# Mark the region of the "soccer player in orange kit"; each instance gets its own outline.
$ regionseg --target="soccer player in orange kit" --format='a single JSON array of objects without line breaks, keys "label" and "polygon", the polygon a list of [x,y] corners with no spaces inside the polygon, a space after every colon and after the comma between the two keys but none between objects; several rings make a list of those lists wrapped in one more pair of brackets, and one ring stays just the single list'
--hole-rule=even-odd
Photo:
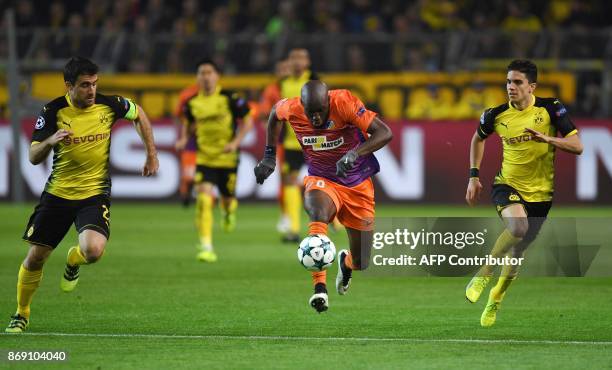
[{"label": "soccer player in orange kit", "polygon": [[[347,90],[329,90],[326,84],[317,80],[306,82],[301,91],[301,97],[280,100],[270,112],[267,131],[267,142],[264,157],[254,169],[257,182],[261,184],[273,173],[276,165],[276,145],[283,121],[289,122],[302,147],[309,173],[304,179],[305,190],[304,205],[310,219],[308,235],[327,234],[327,226],[336,216],[346,228],[351,251],[339,250],[337,258],[339,267],[336,279],[336,290],[341,295],[347,294],[353,270],[366,269],[369,261],[372,242],[374,221],[374,189],[371,177],[379,171],[379,165],[373,153],[387,144],[393,138],[390,128],[371,111],[365,108],[364,104]],[[308,301],[317,312],[324,312],[329,306],[326,285],[326,271],[312,273],[315,294]]]}]

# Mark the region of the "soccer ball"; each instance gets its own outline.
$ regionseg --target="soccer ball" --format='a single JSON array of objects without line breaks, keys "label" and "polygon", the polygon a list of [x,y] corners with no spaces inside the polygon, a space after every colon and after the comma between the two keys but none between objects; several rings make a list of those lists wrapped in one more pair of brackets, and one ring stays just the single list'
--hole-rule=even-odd
[{"label": "soccer ball", "polygon": [[308,235],[300,244],[297,253],[299,262],[309,271],[321,271],[325,270],[331,266],[335,260],[336,252],[334,243],[325,235],[320,234],[318,235]]}]

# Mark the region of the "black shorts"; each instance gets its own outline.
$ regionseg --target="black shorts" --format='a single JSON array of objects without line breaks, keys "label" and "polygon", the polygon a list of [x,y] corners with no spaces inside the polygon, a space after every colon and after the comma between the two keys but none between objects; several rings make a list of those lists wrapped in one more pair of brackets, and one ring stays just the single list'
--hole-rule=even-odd
[{"label": "black shorts", "polygon": [[237,168],[219,168],[209,167],[202,165],[196,165],[195,182],[197,184],[204,182],[213,183],[218,189],[220,194],[225,197],[235,197],[237,172]]},{"label": "black shorts", "polygon": [[305,162],[302,150],[293,150],[285,149],[284,154],[284,162],[282,168],[282,172],[286,174],[287,173],[296,171],[300,171]]},{"label": "black shorts", "polygon": [[519,192],[510,186],[503,184],[498,184],[492,186],[492,200],[500,217],[503,209],[513,204],[522,204],[529,219],[529,228],[525,240],[530,241],[534,240],[544,223],[552,205],[552,201],[536,202],[528,202],[523,199]]},{"label": "black shorts", "polygon": [[552,201],[538,202],[528,202],[523,199],[519,192],[510,186],[503,184],[498,184],[492,186],[492,200],[496,207],[498,213],[501,217],[501,211],[508,206],[512,204],[522,204],[524,207],[528,217],[539,217],[546,218],[552,205]]},{"label": "black shorts", "polygon": [[73,222],[78,233],[88,229],[94,230],[102,234],[108,239],[110,235],[110,197],[106,194],[97,195],[81,200],[71,200],[58,197],[47,192],[43,192],[37,205],[28,222],[23,239],[29,243],[56,248],[66,234]]}]

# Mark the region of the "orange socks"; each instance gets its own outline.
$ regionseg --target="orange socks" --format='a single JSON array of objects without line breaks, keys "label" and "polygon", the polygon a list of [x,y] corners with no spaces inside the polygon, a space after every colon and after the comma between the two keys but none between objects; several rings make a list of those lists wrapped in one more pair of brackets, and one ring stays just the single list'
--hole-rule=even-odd
[{"label": "orange socks", "polygon": [[326,223],[322,222],[310,222],[308,226],[308,235],[312,235],[319,234],[327,235],[328,226]]},{"label": "orange socks", "polygon": [[328,271],[322,271],[318,272],[311,272],[313,285],[315,286],[319,283],[326,284],[326,272]]},{"label": "orange socks", "polygon": [[345,258],[344,262],[345,266],[352,270],[355,270],[355,268],[353,264],[352,255],[350,251],[349,251]]},{"label": "orange socks", "polygon": [[[319,234],[327,235],[328,224],[321,222],[310,222],[308,226],[308,235],[312,235]],[[315,286],[320,283],[326,284],[326,271],[321,271],[319,272],[311,272],[313,284]]]}]

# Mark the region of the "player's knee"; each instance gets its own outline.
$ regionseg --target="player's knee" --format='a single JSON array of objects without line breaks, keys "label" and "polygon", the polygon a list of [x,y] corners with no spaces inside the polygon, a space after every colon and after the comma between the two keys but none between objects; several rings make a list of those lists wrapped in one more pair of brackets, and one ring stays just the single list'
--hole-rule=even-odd
[{"label": "player's knee", "polygon": [[528,220],[525,218],[517,218],[512,220],[513,221],[508,224],[508,229],[512,236],[516,238],[522,239],[527,235],[529,227]]},{"label": "player's knee", "polygon": [[104,253],[105,247],[105,242],[101,241],[94,241],[87,244],[83,254],[88,263],[93,263],[97,261],[101,258]]},{"label": "player's knee", "polygon": [[23,262],[25,268],[30,271],[36,271],[41,269],[44,265],[50,254],[51,253],[42,252],[38,249],[32,247],[29,251],[26,257]]},{"label": "player's knee", "polygon": [[37,271],[42,269],[46,260],[44,257],[36,255],[28,255],[25,259],[23,263],[23,265],[27,270],[32,271]]},{"label": "player's knee", "polygon": [[332,211],[323,207],[308,207],[307,206],[306,211],[311,221],[316,222],[323,222],[328,223],[332,219],[333,213]]}]

